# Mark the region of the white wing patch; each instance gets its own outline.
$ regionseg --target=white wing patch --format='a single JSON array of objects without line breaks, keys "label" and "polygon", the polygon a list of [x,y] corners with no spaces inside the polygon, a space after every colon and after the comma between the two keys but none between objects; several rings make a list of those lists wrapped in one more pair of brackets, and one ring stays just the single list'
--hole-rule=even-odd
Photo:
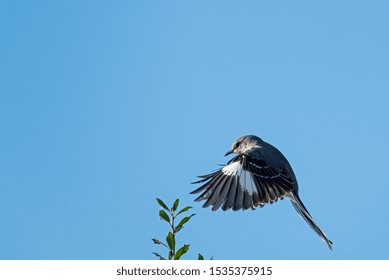
[{"label": "white wing patch", "polygon": [[239,173],[240,173],[242,169],[242,165],[238,162],[234,162],[222,168],[222,172],[226,175],[231,176],[235,176]]},{"label": "white wing patch", "polygon": [[252,194],[257,192],[256,187],[254,181],[250,172],[242,169],[243,170],[243,174],[240,177],[240,182],[241,186],[249,192],[249,194]]},{"label": "white wing patch", "polygon": [[225,175],[230,176],[239,176],[239,183],[240,187],[247,191],[248,191],[249,194],[257,193],[257,192],[254,180],[253,181],[252,174],[248,171],[243,169],[242,164],[239,163],[241,162],[234,162],[222,168],[222,170],[221,170]]}]

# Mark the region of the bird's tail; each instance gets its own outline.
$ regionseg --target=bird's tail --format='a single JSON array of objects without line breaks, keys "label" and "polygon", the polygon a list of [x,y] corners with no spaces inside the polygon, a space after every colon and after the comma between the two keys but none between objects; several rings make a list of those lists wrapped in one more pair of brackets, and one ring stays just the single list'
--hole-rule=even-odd
[{"label": "bird's tail", "polygon": [[325,234],[319,227],[315,222],[302,202],[297,193],[290,193],[289,196],[293,205],[296,210],[300,215],[308,224],[326,243],[331,250],[333,246],[333,242],[327,238]]}]

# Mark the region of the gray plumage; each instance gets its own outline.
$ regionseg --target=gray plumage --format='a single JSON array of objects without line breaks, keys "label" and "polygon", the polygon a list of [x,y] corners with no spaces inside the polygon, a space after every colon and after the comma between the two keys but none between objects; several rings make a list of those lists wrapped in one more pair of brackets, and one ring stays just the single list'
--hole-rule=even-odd
[{"label": "gray plumage", "polygon": [[203,176],[199,176],[200,180],[193,183],[203,183],[203,185],[190,194],[202,193],[195,201],[199,201],[206,200],[203,207],[212,206],[212,210],[215,211],[220,208],[224,211],[231,209],[235,211],[242,209],[246,210],[250,208],[254,209],[287,197],[291,200],[293,206],[300,215],[308,224],[326,243],[332,251],[333,244],[315,222],[299,197],[298,192],[298,184],[294,173],[288,161],[278,149],[267,143],[257,136],[247,135],[239,138],[234,142],[231,149],[226,154],[226,156],[233,153],[237,155],[228,162],[225,166],[214,172]]}]

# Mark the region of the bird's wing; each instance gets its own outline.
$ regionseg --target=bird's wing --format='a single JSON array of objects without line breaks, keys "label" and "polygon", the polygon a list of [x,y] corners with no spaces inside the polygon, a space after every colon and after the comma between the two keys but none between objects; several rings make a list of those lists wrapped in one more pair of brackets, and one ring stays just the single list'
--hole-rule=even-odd
[{"label": "bird's wing", "polygon": [[294,187],[295,182],[288,175],[286,171],[282,169],[278,170],[268,164],[265,160],[251,157],[245,154],[239,155],[230,160],[226,166],[208,175],[200,176],[201,180],[193,183],[204,183],[203,185],[190,193],[194,194],[202,192],[196,201],[206,200],[204,207],[213,205],[212,210],[215,211],[221,207],[224,211],[232,208],[234,210],[245,209],[261,207],[268,203],[272,203],[286,196]]}]

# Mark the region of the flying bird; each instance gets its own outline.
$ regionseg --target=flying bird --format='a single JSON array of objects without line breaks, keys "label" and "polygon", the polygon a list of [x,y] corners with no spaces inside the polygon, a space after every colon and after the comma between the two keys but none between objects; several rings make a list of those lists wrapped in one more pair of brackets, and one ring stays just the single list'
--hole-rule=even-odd
[{"label": "flying bird", "polygon": [[202,193],[194,201],[199,201],[206,200],[203,207],[212,206],[212,211],[217,211],[220,207],[224,211],[231,209],[235,211],[242,209],[246,210],[250,208],[255,209],[275,202],[285,197],[289,198],[292,204],[298,213],[308,224],[326,243],[332,251],[333,242],[329,240],[325,234],[316,223],[301,200],[298,193],[298,184],[294,173],[291,166],[288,161],[278,149],[254,135],[247,135],[239,138],[232,144],[232,148],[224,155],[237,154],[227,164],[215,172],[201,176],[197,176],[202,179],[193,183],[203,183],[203,185],[190,193],[193,194]]}]

